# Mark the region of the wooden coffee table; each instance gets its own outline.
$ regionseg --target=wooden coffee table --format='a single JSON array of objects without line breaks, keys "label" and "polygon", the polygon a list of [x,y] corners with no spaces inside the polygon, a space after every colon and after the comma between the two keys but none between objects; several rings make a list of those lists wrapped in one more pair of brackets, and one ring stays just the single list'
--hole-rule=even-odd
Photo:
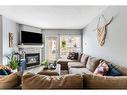
[{"label": "wooden coffee table", "polygon": [[60,75],[61,73],[61,65],[59,64],[57,64],[55,69],[44,69],[44,66],[40,66],[31,68],[24,71],[24,73],[28,73],[28,72],[36,74],[41,74],[44,75],[42,74],[46,75],[50,75],[48,74],[55,75]]}]

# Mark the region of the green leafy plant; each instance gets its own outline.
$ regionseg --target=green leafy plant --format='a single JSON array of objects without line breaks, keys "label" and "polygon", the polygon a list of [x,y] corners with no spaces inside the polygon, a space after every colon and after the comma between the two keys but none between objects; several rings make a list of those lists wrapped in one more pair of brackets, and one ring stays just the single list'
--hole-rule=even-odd
[{"label": "green leafy plant", "polygon": [[6,57],[10,60],[9,61],[7,65],[8,66],[13,70],[17,69],[20,65],[20,61],[14,56],[12,54],[9,58],[9,56]]},{"label": "green leafy plant", "polygon": [[62,42],[62,48],[65,48],[66,46],[66,41],[64,39]]},{"label": "green leafy plant", "polygon": [[49,66],[48,61],[47,59],[43,61],[42,64],[43,66],[44,64],[45,68],[48,68],[48,64]]}]

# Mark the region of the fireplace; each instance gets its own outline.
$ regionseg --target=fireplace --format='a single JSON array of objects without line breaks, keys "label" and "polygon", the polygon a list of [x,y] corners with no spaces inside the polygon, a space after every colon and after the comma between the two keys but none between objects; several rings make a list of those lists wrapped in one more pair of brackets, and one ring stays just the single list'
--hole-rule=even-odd
[{"label": "fireplace", "polygon": [[29,54],[25,54],[26,64],[27,67],[39,65],[40,63],[40,54],[38,53],[33,53]]}]

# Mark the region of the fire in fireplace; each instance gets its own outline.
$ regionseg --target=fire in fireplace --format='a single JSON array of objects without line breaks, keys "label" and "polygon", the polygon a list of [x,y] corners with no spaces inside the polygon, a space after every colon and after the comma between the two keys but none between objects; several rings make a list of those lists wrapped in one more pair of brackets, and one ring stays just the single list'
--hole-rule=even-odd
[{"label": "fire in fireplace", "polygon": [[29,54],[25,54],[26,64],[27,67],[38,65],[40,64],[40,54],[38,53],[33,53]]}]

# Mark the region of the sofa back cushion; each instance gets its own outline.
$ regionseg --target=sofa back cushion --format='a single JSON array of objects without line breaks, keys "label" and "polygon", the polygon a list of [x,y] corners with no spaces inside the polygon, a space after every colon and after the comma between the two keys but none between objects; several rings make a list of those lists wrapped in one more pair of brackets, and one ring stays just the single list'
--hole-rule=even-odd
[{"label": "sofa back cushion", "polygon": [[87,64],[86,63],[86,68],[90,70],[92,72],[94,72],[97,67],[99,64],[100,59],[98,59],[94,57],[88,57]]},{"label": "sofa back cushion", "polygon": [[20,73],[13,73],[9,75],[0,76],[0,89],[11,89],[15,88],[21,84],[21,78],[19,74]]},{"label": "sofa back cushion", "polygon": [[82,54],[80,61],[82,64],[86,65],[88,57],[88,55]]},{"label": "sofa back cushion", "polygon": [[78,59],[79,63],[81,59],[81,58],[83,54],[84,53],[79,53],[78,56],[79,54]]},{"label": "sofa back cushion", "polygon": [[127,89],[127,76],[111,77],[113,76],[101,76],[103,77],[99,76],[89,75],[84,75],[83,77],[84,81],[83,84],[84,88],[93,89]]},{"label": "sofa back cushion", "polygon": [[49,76],[36,74],[28,73],[24,75],[23,74],[22,81],[22,89],[79,89],[83,88],[83,79],[81,75],[70,75],[54,76]]}]

